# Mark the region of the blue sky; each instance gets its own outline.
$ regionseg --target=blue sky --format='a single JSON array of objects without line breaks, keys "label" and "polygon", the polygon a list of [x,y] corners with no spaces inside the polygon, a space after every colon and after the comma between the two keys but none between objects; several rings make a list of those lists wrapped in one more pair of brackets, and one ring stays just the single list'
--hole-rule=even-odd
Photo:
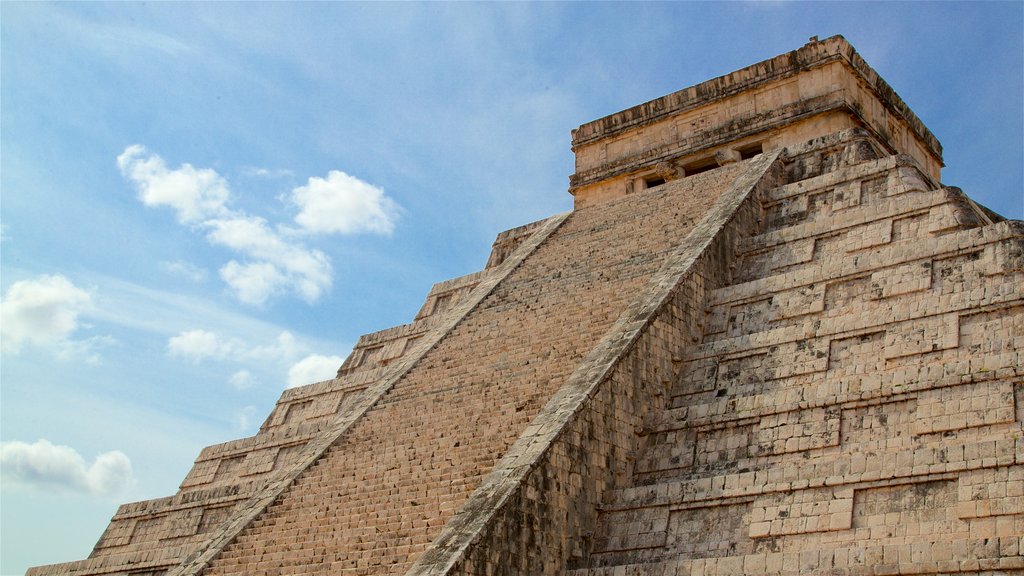
[{"label": "blue sky", "polygon": [[362,4],[0,3],[0,152],[0,291],[3,305],[0,424],[3,446],[0,573],[22,573],[27,566],[84,558],[120,503],[172,494],[203,446],[253,434],[285,386],[328,377],[361,334],[411,321],[432,283],[481,269],[496,233],[571,208],[566,179],[573,170],[569,131],[579,124],[799,47],[810,37],[843,33],[945,145],[944,180],[1009,218],[1023,217],[1024,3],[672,3]]}]

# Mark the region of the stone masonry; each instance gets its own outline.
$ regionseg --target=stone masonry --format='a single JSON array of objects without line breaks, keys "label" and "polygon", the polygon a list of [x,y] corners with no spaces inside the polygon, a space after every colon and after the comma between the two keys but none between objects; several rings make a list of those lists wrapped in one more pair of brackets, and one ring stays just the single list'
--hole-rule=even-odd
[{"label": "stone masonry", "polygon": [[936,138],[842,37],[834,37],[579,127],[572,135],[578,164],[570,182],[575,210],[499,234],[484,270],[435,285],[412,323],[363,336],[333,379],[285,391],[257,435],[205,448],[174,496],[122,505],[87,560],[30,569],[29,575],[493,575],[650,576],[716,574],[1024,574],[1024,222],[1005,220],[940,182],[941,148]]}]

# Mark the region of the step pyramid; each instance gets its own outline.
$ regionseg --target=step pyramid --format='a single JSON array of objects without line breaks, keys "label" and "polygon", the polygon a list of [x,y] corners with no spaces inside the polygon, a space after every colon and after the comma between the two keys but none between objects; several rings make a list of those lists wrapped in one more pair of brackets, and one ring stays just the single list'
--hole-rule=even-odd
[{"label": "step pyramid", "polygon": [[582,126],[573,132],[576,172],[569,181],[575,209],[498,235],[485,270],[434,285],[413,322],[361,337],[335,379],[285,391],[256,435],[203,449],[175,496],[122,505],[87,560],[30,569],[29,575],[370,574],[551,574],[635,576],[706,574],[998,574],[1024,571],[1024,223],[1005,220],[940,182],[941,145],[842,37],[834,37]]}]

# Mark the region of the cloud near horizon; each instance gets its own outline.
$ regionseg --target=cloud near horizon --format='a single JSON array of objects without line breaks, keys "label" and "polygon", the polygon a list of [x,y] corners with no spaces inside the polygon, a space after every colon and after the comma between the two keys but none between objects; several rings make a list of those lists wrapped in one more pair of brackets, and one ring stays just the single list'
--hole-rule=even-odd
[{"label": "cloud near horizon", "polygon": [[288,378],[287,389],[335,378],[338,370],[345,360],[339,356],[328,356],[312,354],[292,365],[288,372]]},{"label": "cloud near horizon", "polygon": [[88,467],[84,458],[74,449],[68,446],[56,445],[45,439],[41,439],[31,444],[15,441],[0,443],[0,465],[5,481],[38,489],[49,489],[103,496],[117,495],[134,483],[131,461],[123,452],[115,450],[99,454]]},{"label": "cloud near horizon", "polygon": [[196,363],[206,360],[227,360],[241,362],[268,359],[289,363],[302,353],[304,347],[298,343],[293,335],[287,331],[282,331],[272,343],[262,346],[254,346],[236,338],[227,338],[217,333],[200,329],[195,329],[182,332],[168,339],[167,351],[170,356],[187,360]]},{"label": "cloud near horizon", "polygon": [[[176,212],[178,222],[198,231],[205,231],[209,244],[227,248],[240,255],[241,259],[231,259],[220,268],[219,275],[237,299],[245,304],[261,306],[272,298],[291,292],[312,305],[333,285],[333,271],[330,259],[320,250],[308,247],[295,239],[296,233],[307,235],[371,233],[389,235],[393,230],[401,208],[379,188],[340,171],[329,171],[327,178],[310,177],[306,185],[294,188],[289,201],[300,210],[295,219],[298,229],[270,223],[265,218],[230,209],[231,192],[227,181],[213,169],[198,169],[187,163],[170,170],[162,157],[137,144],[127,147],[116,160],[122,175],[136,190],[140,201],[148,207],[170,207]],[[178,263],[175,269],[182,269],[184,263]]]},{"label": "cloud near horizon", "polygon": [[[287,366],[286,389],[334,378],[345,358],[335,355],[308,354],[296,361],[305,351],[306,347],[298,342],[290,332],[281,332],[273,343],[262,346],[254,346],[236,338],[227,338],[217,333],[200,329],[182,332],[168,339],[167,352],[169,356],[195,363],[211,360],[225,362],[251,363],[269,360],[281,367]],[[250,388],[257,380],[253,373],[246,367],[235,371],[227,382],[238,391]]]}]

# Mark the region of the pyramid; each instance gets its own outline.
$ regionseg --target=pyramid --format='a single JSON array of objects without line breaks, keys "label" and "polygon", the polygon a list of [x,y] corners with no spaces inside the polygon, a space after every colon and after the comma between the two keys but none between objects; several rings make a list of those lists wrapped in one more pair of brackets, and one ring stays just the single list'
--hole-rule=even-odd
[{"label": "pyramid", "polygon": [[499,575],[646,576],[713,574],[1024,574],[1024,222],[1006,220],[940,181],[942,147],[910,109],[842,37],[837,36],[589,123],[574,130],[573,211],[498,234],[485,270],[434,285],[413,322],[362,336],[334,379],[285,391],[256,435],[204,448],[174,496],[121,505],[87,560],[30,569],[29,575]]}]

